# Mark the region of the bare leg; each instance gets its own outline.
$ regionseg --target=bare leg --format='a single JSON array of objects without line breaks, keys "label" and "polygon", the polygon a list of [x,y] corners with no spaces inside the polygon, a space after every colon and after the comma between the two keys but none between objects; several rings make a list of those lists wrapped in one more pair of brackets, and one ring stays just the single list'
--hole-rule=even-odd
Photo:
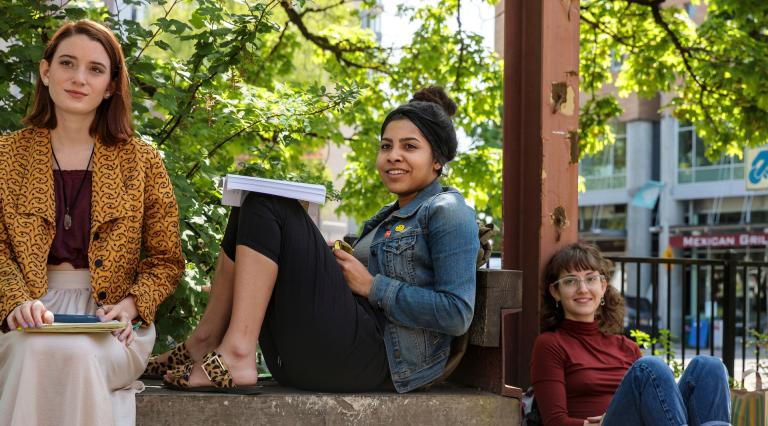
[{"label": "bare leg", "polygon": [[[278,267],[273,260],[246,246],[238,245],[236,249],[236,261],[234,265],[234,286],[232,294],[232,307],[231,318],[221,343],[216,350],[221,354],[230,370],[237,385],[247,385],[256,383],[258,379],[256,364],[256,349],[261,328],[277,277]],[[198,386],[210,384],[205,376],[199,362],[196,362],[189,379],[190,386]]]},{"label": "bare leg", "polygon": [[[186,347],[195,361],[201,360],[205,354],[219,345],[229,324],[232,307],[235,263],[221,249],[219,252],[208,304],[200,321],[186,341]],[[158,362],[166,362],[168,355],[168,351],[158,358]]]}]

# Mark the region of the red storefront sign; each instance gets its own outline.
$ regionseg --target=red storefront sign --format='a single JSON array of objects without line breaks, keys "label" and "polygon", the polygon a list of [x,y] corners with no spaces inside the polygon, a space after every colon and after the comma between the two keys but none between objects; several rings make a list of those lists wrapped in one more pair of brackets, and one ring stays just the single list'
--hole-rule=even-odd
[{"label": "red storefront sign", "polygon": [[719,234],[697,235],[678,235],[670,237],[670,246],[677,248],[699,248],[703,247],[720,248],[745,247],[748,246],[768,246],[768,233],[739,233],[735,234]]}]

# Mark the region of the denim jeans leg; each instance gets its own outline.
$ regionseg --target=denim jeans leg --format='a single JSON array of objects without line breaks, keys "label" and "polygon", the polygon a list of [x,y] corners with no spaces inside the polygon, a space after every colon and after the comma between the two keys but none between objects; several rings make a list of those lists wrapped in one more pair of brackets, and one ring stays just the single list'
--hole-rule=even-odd
[{"label": "denim jeans leg", "polygon": [[623,426],[646,425],[662,426],[669,425],[679,426],[687,424],[686,412],[683,400],[671,370],[662,360],[656,357],[643,357],[636,361],[627,372],[614,395],[608,408],[603,422],[603,426]]},{"label": "denim jeans leg", "polygon": [[679,382],[679,389],[686,406],[689,420],[691,426],[697,426],[705,424],[712,425],[729,425],[731,410],[727,371],[721,360],[717,358],[702,355],[694,357],[685,370]]}]

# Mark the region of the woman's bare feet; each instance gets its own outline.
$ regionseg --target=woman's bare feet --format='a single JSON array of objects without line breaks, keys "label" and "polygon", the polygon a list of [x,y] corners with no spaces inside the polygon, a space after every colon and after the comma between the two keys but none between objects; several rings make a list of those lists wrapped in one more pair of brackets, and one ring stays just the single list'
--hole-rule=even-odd
[{"label": "woman's bare feet", "polygon": [[[180,367],[191,357],[192,360],[198,362],[202,360],[205,355],[221,343],[205,336],[201,333],[194,332],[183,344],[184,348],[180,352],[178,348],[162,353],[151,359],[148,368],[150,376],[155,374],[153,370],[160,370],[163,375],[166,369],[174,369]],[[176,354],[174,359],[170,359],[175,350]],[[157,363],[158,367],[151,367]]]}]

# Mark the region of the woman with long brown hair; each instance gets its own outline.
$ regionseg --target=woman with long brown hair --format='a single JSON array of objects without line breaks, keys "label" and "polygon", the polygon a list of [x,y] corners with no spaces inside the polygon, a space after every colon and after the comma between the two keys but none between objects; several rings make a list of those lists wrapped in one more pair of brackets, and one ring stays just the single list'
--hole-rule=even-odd
[{"label": "woman with long brown hair", "polygon": [[592,245],[577,243],[561,248],[546,265],[542,289],[541,334],[535,342],[531,364],[531,381],[543,424],[556,426],[617,425],[625,426],[642,425],[650,426],[673,425],[727,425],[730,418],[730,403],[726,370],[721,361],[714,357],[698,356],[692,360],[677,384],[670,369],[659,357],[642,357],[637,345],[622,334],[624,302],[618,291],[608,283],[612,264]]},{"label": "woman with long brown hair", "polygon": [[[183,267],[178,225],[178,210],[170,182],[159,153],[133,135],[131,120],[131,98],[125,59],[113,32],[98,23],[85,20],[63,25],[49,41],[40,64],[33,109],[23,121],[29,127],[0,137],[0,276],[0,372],[0,425],[133,424],[135,416],[133,384],[144,368],[156,338],[153,323],[157,306],[174,290]],[[125,326],[113,333],[70,334],[32,333],[62,314],[96,315],[103,321],[118,320]]]}]

